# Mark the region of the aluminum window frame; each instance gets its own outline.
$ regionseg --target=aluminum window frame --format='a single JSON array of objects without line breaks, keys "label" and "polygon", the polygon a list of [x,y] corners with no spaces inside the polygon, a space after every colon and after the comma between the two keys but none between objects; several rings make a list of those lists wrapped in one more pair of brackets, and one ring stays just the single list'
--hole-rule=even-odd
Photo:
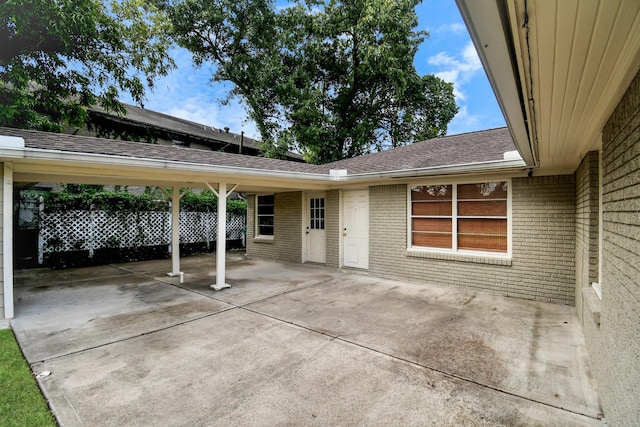
[{"label": "aluminum window frame", "polygon": [[[512,242],[513,234],[513,215],[512,211],[513,195],[512,181],[511,178],[487,176],[480,180],[468,180],[470,179],[459,180],[453,179],[449,181],[434,181],[428,180],[425,182],[415,181],[407,184],[406,196],[407,200],[407,217],[406,219],[407,229],[406,244],[409,252],[459,255],[488,258],[504,258],[511,259],[513,246]],[[471,184],[482,184],[492,182],[507,182],[507,213],[506,217],[507,221],[507,248],[506,252],[502,252],[460,249],[458,247],[458,185]],[[452,213],[451,217],[452,225],[452,248],[443,248],[420,246],[414,246],[412,242],[413,225],[412,204],[412,200],[411,196],[412,188],[419,186],[452,186]]]}]

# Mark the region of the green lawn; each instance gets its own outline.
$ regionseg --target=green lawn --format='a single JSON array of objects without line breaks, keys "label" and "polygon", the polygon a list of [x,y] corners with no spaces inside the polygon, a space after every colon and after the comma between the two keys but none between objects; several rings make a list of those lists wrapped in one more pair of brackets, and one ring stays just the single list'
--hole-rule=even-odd
[{"label": "green lawn", "polygon": [[6,427],[43,426],[57,426],[55,419],[50,411],[30,370],[20,350],[11,329],[0,330],[0,426]]}]

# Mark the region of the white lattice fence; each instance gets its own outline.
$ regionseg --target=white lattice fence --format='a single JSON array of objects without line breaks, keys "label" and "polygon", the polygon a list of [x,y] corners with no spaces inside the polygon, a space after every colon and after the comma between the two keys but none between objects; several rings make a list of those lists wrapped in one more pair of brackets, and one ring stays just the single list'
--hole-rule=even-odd
[{"label": "white lattice fence", "polygon": [[[96,249],[109,248],[128,248],[171,244],[171,214],[167,212],[110,213],[97,210],[93,211],[71,210],[63,212],[40,212],[39,229],[39,259],[41,263],[44,254],[77,250],[88,250],[91,256]],[[180,212],[180,243],[207,243],[217,240],[217,212]],[[227,240],[242,239],[245,230],[246,219],[244,215],[229,214],[227,220]]]},{"label": "white lattice fence", "polygon": [[180,212],[180,239],[181,243],[191,243],[210,242],[216,240],[217,234],[217,212]]}]

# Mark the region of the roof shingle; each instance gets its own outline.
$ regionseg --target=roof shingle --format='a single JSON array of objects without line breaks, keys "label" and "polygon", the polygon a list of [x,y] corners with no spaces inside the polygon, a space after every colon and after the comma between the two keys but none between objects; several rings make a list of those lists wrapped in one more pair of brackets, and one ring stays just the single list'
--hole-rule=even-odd
[{"label": "roof shingle", "polygon": [[216,166],[315,174],[328,174],[331,169],[346,169],[349,175],[364,173],[402,171],[442,166],[469,164],[503,160],[504,152],[516,150],[507,127],[432,139],[382,152],[370,154],[323,165],[316,165],[222,152],[198,150],[186,148],[73,135],[7,128],[0,128],[0,135],[23,137],[26,148],[79,153],[84,153],[199,164]]}]

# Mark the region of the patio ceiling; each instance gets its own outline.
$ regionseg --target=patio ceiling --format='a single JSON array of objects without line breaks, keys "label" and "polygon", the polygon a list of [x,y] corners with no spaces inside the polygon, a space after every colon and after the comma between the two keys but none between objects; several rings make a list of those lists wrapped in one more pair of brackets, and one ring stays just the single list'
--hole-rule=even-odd
[{"label": "patio ceiling", "polygon": [[640,67],[640,3],[636,0],[603,1],[591,0],[565,0],[561,1],[539,0],[456,0],[468,27],[520,152],[529,165],[536,165],[549,172],[573,172],[586,152],[600,148],[603,127]]}]

